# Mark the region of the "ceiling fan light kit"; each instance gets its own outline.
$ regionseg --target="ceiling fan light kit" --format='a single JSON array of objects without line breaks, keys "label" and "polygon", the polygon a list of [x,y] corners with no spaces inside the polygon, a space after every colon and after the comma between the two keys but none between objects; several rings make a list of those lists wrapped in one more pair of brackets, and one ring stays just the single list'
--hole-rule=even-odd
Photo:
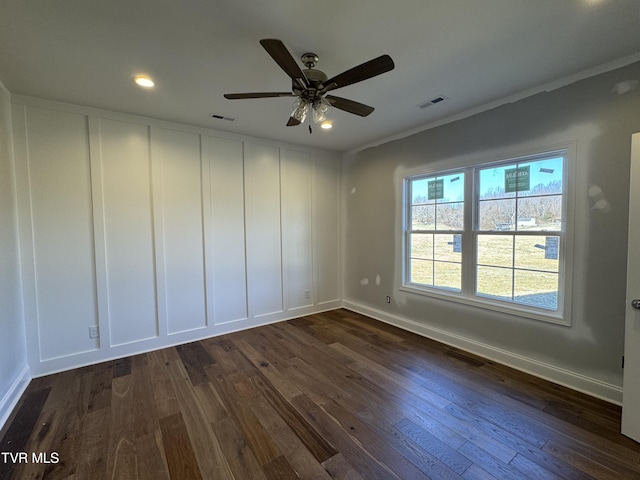
[{"label": "ceiling fan light kit", "polygon": [[373,107],[347,99],[327,94],[329,91],[354,84],[392,70],[395,66],[393,60],[387,55],[383,55],[348,70],[340,74],[330,78],[323,72],[314,68],[320,58],[314,53],[306,53],[302,55],[301,60],[306,69],[303,71],[281,41],[276,39],[264,39],[259,42],[270,56],[291,79],[292,83],[291,92],[232,93],[223,95],[228,99],[241,99],[283,97],[289,96],[296,97],[291,115],[286,125],[291,126],[299,125],[305,121],[310,109],[314,123],[320,124],[322,128],[332,128],[326,125],[327,115],[332,107],[360,116],[365,117],[374,111]]},{"label": "ceiling fan light kit", "polygon": [[307,100],[299,96],[294,102],[294,108],[291,117],[301,123],[305,121],[307,113],[309,108],[309,104]]},{"label": "ceiling fan light kit", "polygon": [[327,120],[328,113],[331,109],[331,105],[326,99],[321,97],[314,102],[312,108],[313,119],[314,123],[319,124]]}]

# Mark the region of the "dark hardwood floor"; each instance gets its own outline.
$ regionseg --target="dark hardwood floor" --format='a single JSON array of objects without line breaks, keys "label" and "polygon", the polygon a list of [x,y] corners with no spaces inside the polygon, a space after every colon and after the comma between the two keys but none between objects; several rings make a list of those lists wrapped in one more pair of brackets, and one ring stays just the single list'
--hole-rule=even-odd
[{"label": "dark hardwood floor", "polygon": [[32,381],[0,438],[0,479],[241,479],[402,479],[629,479],[640,478],[640,445],[620,434],[620,408],[615,406],[345,310],[337,310],[36,379]]}]

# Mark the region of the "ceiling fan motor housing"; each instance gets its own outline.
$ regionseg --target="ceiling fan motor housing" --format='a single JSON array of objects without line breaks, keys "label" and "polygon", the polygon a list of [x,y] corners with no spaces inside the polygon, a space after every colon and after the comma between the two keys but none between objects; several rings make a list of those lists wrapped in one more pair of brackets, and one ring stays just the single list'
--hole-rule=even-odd
[{"label": "ceiling fan motor housing", "polygon": [[309,69],[302,70],[309,83],[309,88],[305,90],[302,90],[299,84],[296,80],[293,80],[292,85],[292,89],[295,94],[299,95],[305,91],[308,93],[309,97],[314,98],[318,90],[322,89],[324,83],[328,79],[327,75],[323,72],[319,70],[311,68],[307,68]]}]

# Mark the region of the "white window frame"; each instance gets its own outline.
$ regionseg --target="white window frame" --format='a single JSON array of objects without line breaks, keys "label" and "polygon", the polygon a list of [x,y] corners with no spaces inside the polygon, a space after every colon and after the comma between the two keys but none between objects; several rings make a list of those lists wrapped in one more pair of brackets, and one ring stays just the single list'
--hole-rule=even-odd
[{"label": "white window frame", "polygon": [[[428,229],[417,231],[408,227],[411,223],[411,208],[413,205],[410,201],[405,216],[405,225],[407,225],[405,232],[405,247],[407,254],[405,272],[410,272],[409,265],[412,259],[410,254],[411,250],[409,233],[440,235],[452,235],[461,234],[464,242],[465,229],[439,230],[435,225],[433,229]],[[459,174],[463,174],[466,184],[466,169],[461,168],[448,171],[440,171],[430,174],[414,175],[405,179],[404,186],[406,199],[409,199],[412,195],[411,189],[410,185],[412,181],[424,179],[425,180],[438,177],[444,177]],[[444,292],[461,293],[454,289],[442,286],[423,286],[426,288],[431,288]],[[448,203],[459,203],[458,201],[440,202],[435,200],[434,205],[436,206],[435,213],[437,220],[437,206]],[[464,215],[465,217],[468,209],[466,199],[463,199],[464,207]],[[445,261],[433,259],[435,270],[435,263],[439,262],[448,263]],[[463,218],[463,224],[466,224],[466,219]]]},{"label": "white window frame", "polygon": [[[505,154],[477,160],[469,159],[457,168],[424,168],[401,173],[402,184],[401,269],[401,291],[505,313],[528,319],[533,319],[565,326],[571,326],[571,303],[573,259],[573,225],[575,170],[575,143],[566,143],[561,145],[530,149],[528,153]],[[478,207],[479,171],[488,167],[535,161],[554,156],[563,156],[563,198],[562,231],[553,231],[554,235],[560,233],[560,252],[557,310],[548,310],[476,295],[477,235],[485,232],[478,229],[479,216]],[[465,178],[464,215],[464,227],[462,233],[462,292],[457,292],[436,287],[414,284],[410,282],[410,272],[411,250],[410,244],[411,224],[411,199],[409,195],[409,186],[411,181],[422,177],[431,177],[448,175],[463,171]],[[544,235],[544,230],[534,232],[538,235]]]}]

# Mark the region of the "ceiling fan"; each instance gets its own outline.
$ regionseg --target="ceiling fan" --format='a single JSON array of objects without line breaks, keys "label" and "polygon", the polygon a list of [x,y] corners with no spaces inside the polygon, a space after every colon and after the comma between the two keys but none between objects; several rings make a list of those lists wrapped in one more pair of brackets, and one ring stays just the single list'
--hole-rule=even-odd
[{"label": "ceiling fan", "polygon": [[383,55],[361,64],[330,78],[323,72],[314,68],[319,59],[315,53],[306,53],[301,57],[301,61],[307,68],[302,70],[282,42],[277,39],[263,39],[259,42],[273,59],[292,80],[292,88],[290,92],[233,93],[223,95],[228,99],[243,99],[281,97],[298,97],[294,103],[294,109],[286,125],[293,126],[303,123],[310,109],[313,115],[314,122],[319,123],[326,120],[326,114],[331,106],[350,113],[364,117],[375,111],[373,107],[351,100],[326,94],[330,91],[362,81],[392,70],[395,66],[393,61],[389,55]]}]

